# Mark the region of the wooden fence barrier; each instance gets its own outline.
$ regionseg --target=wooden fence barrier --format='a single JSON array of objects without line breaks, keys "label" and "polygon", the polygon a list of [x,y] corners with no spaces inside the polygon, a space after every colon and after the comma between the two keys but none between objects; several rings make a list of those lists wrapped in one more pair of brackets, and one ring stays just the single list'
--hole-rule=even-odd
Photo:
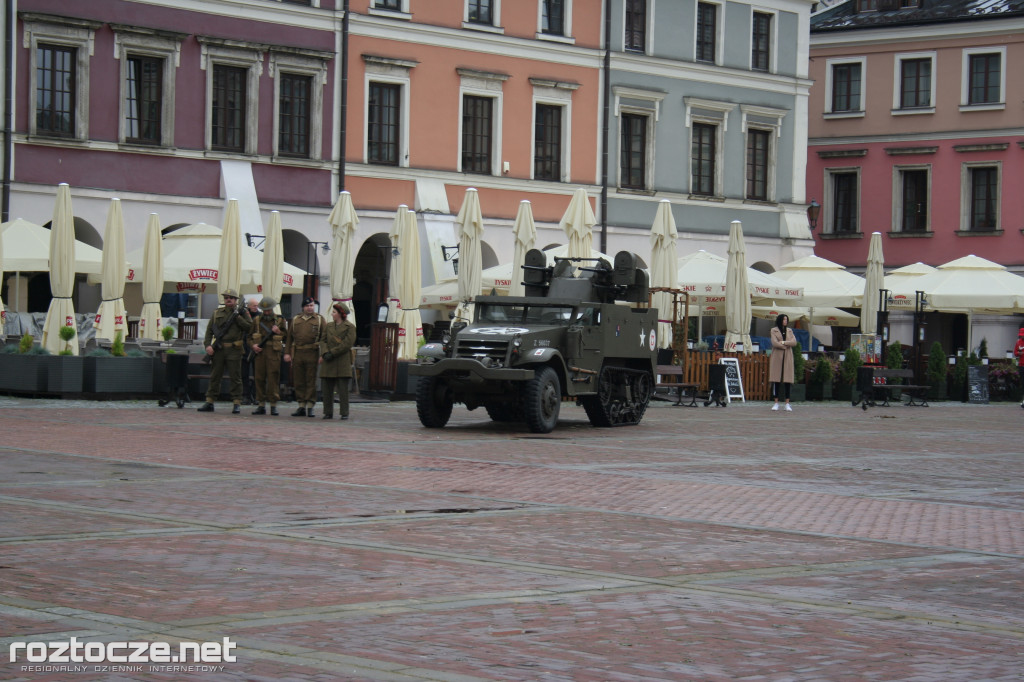
[{"label": "wooden fence barrier", "polygon": [[699,384],[701,391],[708,391],[708,366],[717,365],[721,357],[738,358],[745,399],[750,400],[768,400],[770,393],[768,377],[769,357],[760,353],[748,355],[733,352],[697,351],[687,351],[683,356],[684,382]]}]

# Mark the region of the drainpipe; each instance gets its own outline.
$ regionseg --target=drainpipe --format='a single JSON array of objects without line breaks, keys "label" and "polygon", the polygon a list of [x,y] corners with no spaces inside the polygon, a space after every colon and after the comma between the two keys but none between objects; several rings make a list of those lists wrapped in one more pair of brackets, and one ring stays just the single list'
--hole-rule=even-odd
[{"label": "drainpipe", "polygon": [[3,125],[4,149],[4,160],[2,182],[2,198],[0,198],[0,212],[2,216],[1,222],[9,221],[10,205],[10,188],[13,165],[13,141],[12,137],[13,123],[13,68],[14,34],[15,29],[14,22],[13,0],[5,0],[4,20],[5,24],[5,35],[4,52],[5,56],[4,73],[4,121]]},{"label": "drainpipe", "polygon": [[602,174],[601,205],[600,209],[601,221],[600,252],[607,253],[607,220],[609,147],[610,87],[610,69],[611,35],[610,10],[611,0],[604,0],[604,43],[605,49],[603,61],[603,100],[602,153]]},{"label": "drainpipe", "polygon": [[346,173],[347,119],[348,83],[349,49],[349,30],[350,0],[344,0],[342,31],[342,58],[340,131],[340,154],[338,174],[339,178],[339,192],[345,191]]}]

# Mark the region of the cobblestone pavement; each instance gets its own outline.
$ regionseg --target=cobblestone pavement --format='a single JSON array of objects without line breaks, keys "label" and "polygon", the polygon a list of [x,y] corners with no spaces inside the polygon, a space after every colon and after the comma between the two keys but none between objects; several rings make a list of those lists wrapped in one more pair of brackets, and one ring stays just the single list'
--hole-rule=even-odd
[{"label": "cobblestone pavement", "polygon": [[[794,413],[770,412],[765,402],[693,409],[654,404],[639,427],[593,429],[580,409],[566,403],[559,428],[536,436],[458,406],[446,430],[422,429],[411,403],[353,404],[351,421],[229,414],[222,403],[212,415],[143,403],[0,399],[0,680],[532,680],[636,681],[651,680],[1024,680],[1024,462],[1021,443],[1023,411],[1015,404],[875,408],[867,411],[841,404],[799,404]],[[177,670],[169,664],[107,671],[90,662],[76,673],[8,657],[12,642],[67,642],[72,635],[82,641],[234,642],[236,660],[219,670]]]}]

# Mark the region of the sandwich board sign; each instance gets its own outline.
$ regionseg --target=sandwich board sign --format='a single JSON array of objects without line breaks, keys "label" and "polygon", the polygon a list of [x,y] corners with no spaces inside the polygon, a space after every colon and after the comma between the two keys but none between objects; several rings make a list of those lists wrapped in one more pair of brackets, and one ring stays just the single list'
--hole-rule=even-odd
[{"label": "sandwich board sign", "polygon": [[719,360],[720,364],[725,366],[726,399],[729,403],[734,397],[745,402],[738,358],[724,357]]}]

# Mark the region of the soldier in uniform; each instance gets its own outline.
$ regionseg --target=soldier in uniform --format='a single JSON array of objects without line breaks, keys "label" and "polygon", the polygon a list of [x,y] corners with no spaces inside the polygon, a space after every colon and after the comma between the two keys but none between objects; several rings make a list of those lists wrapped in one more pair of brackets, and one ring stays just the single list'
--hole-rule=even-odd
[{"label": "soldier in uniform", "polygon": [[334,395],[336,390],[339,396],[339,413],[342,420],[349,419],[349,384],[352,374],[351,350],[356,340],[356,326],[347,319],[349,311],[344,303],[338,302],[333,305],[331,310],[332,322],[328,323],[320,347],[320,362],[321,390],[324,407],[323,419],[331,419],[333,415]]},{"label": "soldier in uniform", "polygon": [[313,409],[316,401],[316,375],[319,357],[319,344],[322,338],[326,324],[323,318],[315,311],[317,302],[313,297],[306,297],[302,303],[302,313],[294,317],[288,329],[284,360],[292,365],[292,375],[298,408],[292,415],[314,417]]},{"label": "soldier in uniform", "polygon": [[274,299],[265,297],[259,303],[260,314],[255,318],[249,340],[249,345],[254,357],[253,364],[256,395],[258,406],[251,414],[258,415],[267,414],[266,403],[270,402],[270,415],[278,416],[277,403],[280,398],[280,374],[282,354],[287,325],[285,318],[274,313],[273,308],[277,303]]},{"label": "soldier in uniform", "polygon": [[[242,373],[243,393],[243,405],[251,405],[256,403],[255,396],[254,369],[255,353],[251,350],[250,339],[246,334],[243,345]],[[260,299],[256,297],[251,297],[246,300],[246,306],[255,325],[256,318],[260,313],[260,309],[258,306]]]},{"label": "soldier in uniform", "polygon": [[222,293],[224,305],[214,311],[207,326],[204,341],[206,352],[212,359],[210,379],[205,402],[197,411],[204,412],[214,412],[214,402],[219,397],[221,381],[225,368],[229,372],[231,397],[234,404],[232,414],[239,414],[242,397],[241,367],[243,339],[252,327],[252,319],[247,309],[238,307],[238,293],[232,289],[227,289]]}]

